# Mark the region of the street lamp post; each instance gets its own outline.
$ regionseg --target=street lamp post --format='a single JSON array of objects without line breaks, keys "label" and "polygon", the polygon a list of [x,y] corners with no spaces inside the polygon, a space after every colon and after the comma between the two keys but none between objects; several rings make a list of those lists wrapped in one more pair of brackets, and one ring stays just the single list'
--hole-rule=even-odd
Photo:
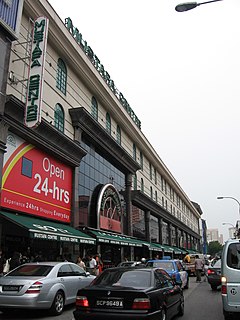
[{"label": "street lamp post", "polygon": [[230,199],[234,200],[238,203],[238,207],[239,209],[238,208],[239,214],[239,218],[240,216],[240,203],[237,199],[233,197],[227,197],[229,196],[226,197],[220,196],[216,198],[219,199]]},{"label": "street lamp post", "polygon": [[224,0],[212,0],[210,1],[198,3],[196,2],[188,2],[180,4],[175,7],[175,10],[178,12],[182,12],[190,10],[195,8],[201,5],[215,2],[222,1]]}]

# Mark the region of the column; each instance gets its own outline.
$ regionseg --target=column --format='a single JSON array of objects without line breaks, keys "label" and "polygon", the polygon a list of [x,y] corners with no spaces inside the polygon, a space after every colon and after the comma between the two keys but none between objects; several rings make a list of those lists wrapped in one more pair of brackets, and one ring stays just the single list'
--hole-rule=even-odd
[{"label": "column", "polygon": [[149,233],[151,233],[150,229],[151,231],[150,220],[150,211],[146,211],[145,214],[145,224],[146,236],[146,240],[149,242],[151,242],[151,234]]},{"label": "column", "polygon": [[[132,178],[132,174],[130,173],[129,172],[126,176],[125,184],[126,186],[125,198],[126,206],[126,219],[127,227],[126,225],[127,235],[132,236],[133,234],[132,214],[132,209],[131,196]],[[130,259],[133,260],[134,260],[134,249],[131,245],[130,250]]]},{"label": "column", "polygon": [[172,244],[172,240],[171,233],[172,229],[171,231],[172,227],[172,224],[170,223],[168,223],[168,228],[169,242],[170,247]]},{"label": "column", "polygon": [[159,243],[162,244],[163,240],[163,233],[162,235],[163,232],[162,231],[163,219],[161,218],[158,219],[159,233]]},{"label": "column", "polygon": [[3,119],[0,119],[0,169],[1,167],[0,174],[0,186],[2,186],[2,173],[4,158],[4,154],[7,150],[6,151],[7,147],[6,145],[8,132],[9,126]]}]

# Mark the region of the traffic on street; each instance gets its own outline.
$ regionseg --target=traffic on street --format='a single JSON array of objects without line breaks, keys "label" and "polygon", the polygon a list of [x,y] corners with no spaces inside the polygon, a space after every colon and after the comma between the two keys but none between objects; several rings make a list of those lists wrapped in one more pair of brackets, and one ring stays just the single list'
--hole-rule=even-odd
[{"label": "traffic on street", "polygon": [[[179,319],[184,320],[212,320],[214,317],[214,320],[224,320],[222,309],[222,305],[221,292],[220,287],[215,291],[212,290],[208,283],[206,279],[202,277],[202,283],[196,283],[196,278],[191,276],[189,282],[189,288],[184,290],[183,291],[185,302],[185,308],[183,316],[176,316],[172,319],[177,320]],[[18,311],[12,313],[6,314],[0,314],[0,319],[9,319],[14,320],[27,319],[36,320],[34,319],[43,320],[52,320],[53,318],[43,311]],[[57,317],[60,320],[74,320],[73,313],[75,309],[75,304],[66,307],[61,315]]]}]

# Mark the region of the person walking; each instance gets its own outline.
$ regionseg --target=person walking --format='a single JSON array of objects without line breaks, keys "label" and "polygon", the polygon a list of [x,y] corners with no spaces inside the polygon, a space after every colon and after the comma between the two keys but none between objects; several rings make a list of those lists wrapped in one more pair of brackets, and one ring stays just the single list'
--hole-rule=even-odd
[{"label": "person walking", "polygon": [[94,255],[90,255],[89,260],[89,270],[92,275],[97,275],[96,273],[97,267],[97,263],[94,257],[92,256]]},{"label": "person walking", "polygon": [[196,282],[201,282],[201,274],[203,270],[204,266],[204,264],[202,260],[203,259],[200,259],[198,255],[196,255],[195,262],[196,278]]},{"label": "person walking", "polygon": [[85,270],[86,270],[86,266],[84,262],[80,256],[78,256],[76,263],[78,265]]}]

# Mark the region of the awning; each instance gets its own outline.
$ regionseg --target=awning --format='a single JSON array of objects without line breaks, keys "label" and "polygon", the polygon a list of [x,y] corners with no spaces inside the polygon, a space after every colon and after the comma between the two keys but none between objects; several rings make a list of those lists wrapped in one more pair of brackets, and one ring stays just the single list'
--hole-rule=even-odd
[{"label": "awning", "polygon": [[152,251],[163,251],[163,249],[162,245],[155,243],[150,243],[150,245],[149,250]]},{"label": "awning", "polygon": [[144,245],[148,246],[148,242],[144,242],[144,241],[129,237],[124,235],[112,233],[110,233],[103,231],[93,230],[89,230],[92,235],[95,236],[98,242],[101,243],[113,244],[130,246],[141,247]]},{"label": "awning", "polygon": [[96,240],[88,235],[68,225],[57,223],[47,220],[43,220],[31,217],[24,215],[15,214],[1,211],[0,216],[3,216],[12,222],[26,229],[30,232],[30,236],[35,239],[57,240],[58,241],[77,243],[86,244],[95,244]]},{"label": "awning", "polygon": [[163,244],[160,246],[163,248],[164,252],[173,253],[174,251],[174,250],[171,246]]}]

